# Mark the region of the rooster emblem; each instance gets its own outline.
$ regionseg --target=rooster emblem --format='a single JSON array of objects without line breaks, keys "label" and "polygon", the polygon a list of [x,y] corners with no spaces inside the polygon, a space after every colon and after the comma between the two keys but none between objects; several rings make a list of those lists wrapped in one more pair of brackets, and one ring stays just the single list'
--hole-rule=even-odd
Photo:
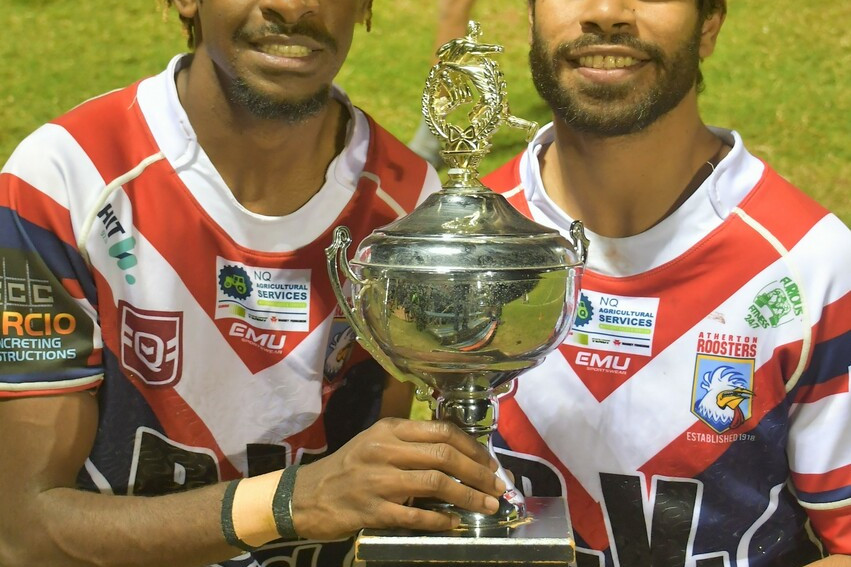
[{"label": "rooster emblem", "polygon": [[347,326],[333,337],[328,347],[330,351],[326,357],[324,367],[324,374],[326,379],[330,381],[334,379],[340,371],[350,355],[355,343],[355,335],[353,330]]},{"label": "rooster emblem", "polygon": [[747,388],[748,382],[740,372],[730,366],[720,366],[704,373],[700,385],[707,393],[695,402],[694,407],[695,413],[718,433],[738,427],[747,419],[740,405],[754,395],[753,391]]}]

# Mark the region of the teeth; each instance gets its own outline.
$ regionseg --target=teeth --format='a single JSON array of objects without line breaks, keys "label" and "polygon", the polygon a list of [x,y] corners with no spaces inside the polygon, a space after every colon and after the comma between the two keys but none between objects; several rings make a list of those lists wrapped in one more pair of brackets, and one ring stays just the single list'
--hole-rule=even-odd
[{"label": "teeth", "polygon": [[638,60],[632,57],[616,56],[591,55],[580,57],[578,61],[581,67],[588,67],[596,69],[615,69],[628,67],[637,64]]},{"label": "teeth", "polygon": [[285,57],[293,57],[295,58],[308,56],[312,52],[309,48],[299,45],[268,44],[260,46],[260,50],[265,53],[271,55]]}]

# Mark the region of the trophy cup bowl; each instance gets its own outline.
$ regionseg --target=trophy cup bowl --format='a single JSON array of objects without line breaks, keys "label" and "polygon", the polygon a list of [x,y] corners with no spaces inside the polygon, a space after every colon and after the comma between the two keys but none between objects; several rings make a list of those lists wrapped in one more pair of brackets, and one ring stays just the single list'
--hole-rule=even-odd
[{"label": "trophy cup bowl", "polygon": [[[346,259],[351,239],[347,228],[335,228],[333,244],[326,250],[331,280],[341,306],[360,343],[395,377],[416,383],[420,399],[431,399],[435,417],[452,421],[492,451],[490,436],[498,424],[498,394],[507,390],[515,378],[538,363],[566,337],[574,317],[587,242],[580,239],[573,245],[557,233],[524,218],[501,196],[483,187],[452,187],[431,196],[411,214],[372,233],[358,247],[351,262]],[[489,516],[452,508],[441,502],[419,503],[427,508],[453,510],[467,527],[503,525],[524,517],[523,497],[510,486],[496,515]],[[351,286],[349,298],[344,295],[340,272],[345,275]],[[581,224],[572,232],[582,238]]]},{"label": "trophy cup bowl", "polygon": [[[569,233],[571,241],[519,214],[504,197],[487,189],[479,180],[477,166],[490,147],[490,138],[502,123],[525,130],[529,140],[538,126],[509,114],[503,75],[488,54],[501,52],[501,46],[479,43],[480,27],[470,21],[467,36],[449,42],[438,51],[439,61],[430,72],[423,98],[423,113],[432,131],[442,142],[441,155],[450,168],[442,190],[432,195],[409,214],[375,231],[360,243],[350,262],[347,251],[352,241],[347,227],[336,227],[332,243],[326,250],[329,277],[337,299],[360,344],[394,377],[417,384],[418,398],[430,401],[435,417],[452,421],[492,451],[491,437],[498,420],[498,398],[522,372],[541,363],[546,355],[565,339],[574,317],[588,244],[580,221],[574,222]],[[476,528],[508,526],[525,516],[524,499],[500,468],[500,474],[509,487],[496,514],[489,516],[455,508],[443,502],[421,501],[416,505],[458,514],[462,527]],[[457,108],[469,108],[465,124],[450,122],[448,115]],[[341,272],[351,287],[346,296]]]}]

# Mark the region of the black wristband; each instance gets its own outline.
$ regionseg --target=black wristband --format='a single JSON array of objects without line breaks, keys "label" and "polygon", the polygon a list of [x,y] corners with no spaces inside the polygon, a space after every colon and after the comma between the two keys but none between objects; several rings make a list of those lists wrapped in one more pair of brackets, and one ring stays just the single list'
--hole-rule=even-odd
[{"label": "black wristband", "polygon": [[238,485],[241,479],[237,479],[228,483],[222,500],[221,521],[221,526],[226,542],[230,545],[249,552],[258,549],[247,544],[238,537],[234,529],[232,512],[234,496]]},{"label": "black wristband", "polygon": [[272,509],[276,527],[279,534],[282,538],[289,540],[294,540],[299,538],[295,531],[292,516],[292,497],[297,471],[300,465],[293,465],[284,469],[279,482],[272,503]]}]

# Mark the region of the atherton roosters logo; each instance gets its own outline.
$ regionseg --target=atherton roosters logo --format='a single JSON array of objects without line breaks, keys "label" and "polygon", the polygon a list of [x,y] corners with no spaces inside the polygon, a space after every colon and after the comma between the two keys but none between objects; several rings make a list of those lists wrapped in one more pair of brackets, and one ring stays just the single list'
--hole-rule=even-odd
[{"label": "atherton roosters logo", "polygon": [[739,427],[752,416],[752,400],[754,396],[753,383],[753,360],[701,355],[697,356],[693,388],[692,413],[716,432],[721,433]]}]

